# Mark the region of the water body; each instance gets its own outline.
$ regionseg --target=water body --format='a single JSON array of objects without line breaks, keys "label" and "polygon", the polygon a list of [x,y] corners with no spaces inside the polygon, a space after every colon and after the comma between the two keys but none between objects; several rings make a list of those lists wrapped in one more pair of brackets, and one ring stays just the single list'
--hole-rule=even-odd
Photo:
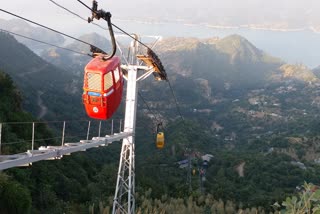
[{"label": "water body", "polygon": [[320,34],[310,30],[290,31],[278,31],[243,28],[216,28],[203,25],[189,25],[177,22],[165,23],[147,23],[125,20],[114,20],[114,23],[129,32],[138,32],[139,34],[150,35],[161,35],[164,37],[185,37],[208,38],[217,36],[221,38],[233,34],[238,34],[246,38],[258,48],[273,56],[278,57],[291,64],[302,63],[312,68],[320,65]]}]

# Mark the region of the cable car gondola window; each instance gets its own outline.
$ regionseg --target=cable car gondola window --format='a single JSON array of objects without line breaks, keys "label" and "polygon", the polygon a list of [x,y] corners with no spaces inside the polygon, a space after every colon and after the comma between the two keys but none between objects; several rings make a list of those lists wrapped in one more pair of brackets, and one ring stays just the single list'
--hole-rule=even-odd
[{"label": "cable car gondola window", "polygon": [[104,77],[104,90],[106,90],[113,86],[112,72],[109,72],[105,74]]},{"label": "cable car gondola window", "polygon": [[100,74],[92,73],[87,73],[88,84],[88,88],[91,90],[96,90],[101,91],[101,76]]},{"label": "cable car gondola window", "polygon": [[120,76],[118,66],[114,71],[115,82],[118,82],[120,78]]}]

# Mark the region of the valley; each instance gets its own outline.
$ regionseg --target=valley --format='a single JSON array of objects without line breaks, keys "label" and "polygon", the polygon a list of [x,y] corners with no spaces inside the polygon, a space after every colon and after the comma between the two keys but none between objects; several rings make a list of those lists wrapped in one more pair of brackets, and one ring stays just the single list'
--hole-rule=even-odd
[{"label": "valley", "polygon": [[[156,124],[142,100],[138,102],[137,151],[137,190],[140,195],[137,203],[139,208],[147,210],[159,200],[155,206],[172,206],[168,210],[174,210],[172,203],[179,204],[179,197],[186,204],[194,204],[194,210],[206,210],[231,209],[230,213],[240,209],[258,210],[262,213],[272,211],[271,205],[295,193],[297,187],[302,186],[304,181],[320,184],[320,136],[319,132],[320,82],[317,69],[313,70],[301,64],[289,64],[260,50],[244,37],[237,35],[232,35],[221,38],[216,37],[205,39],[172,37],[163,39],[155,49],[163,62],[175,92],[185,121],[179,119],[170,90],[165,82],[157,82],[150,78],[141,84],[139,90],[154,112],[166,122],[166,147],[161,151],[155,149],[153,133],[148,130]],[[1,51],[0,70],[9,74],[23,95],[23,109],[44,120],[86,119],[81,102],[83,67],[91,58],[47,47],[41,50],[42,59],[7,34],[0,34],[0,42],[6,51]],[[24,185],[23,189],[32,199],[32,213],[55,213],[65,210],[75,213],[86,209],[93,204],[101,203],[103,208],[110,206],[108,199],[113,194],[119,150],[119,146],[115,145],[107,149],[97,150],[69,157],[55,163],[38,163],[28,169],[13,169],[6,172],[17,182]],[[190,158],[190,168],[196,171],[190,178],[191,192],[186,184],[188,168],[179,168],[177,162]],[[7,116],[9,109],[1,104],[0,122],[16,122],[22,118]],[[200,157],[210,153],[213,157],[205,168]],[[98,43],[104,41],[97,35],[87,35],[82,37]],[[24,138],[23,133],[16,134],[13,129],[7,139]],[[69,47],[77,48],[81,51],[86,51],[76,44],[69,44]],[[200,175],[201,170],[205,169],[205,176]],[[32,180],[34,175],[38,176],[37,181]],[[3,99],[10,99],[3,93]]]}]

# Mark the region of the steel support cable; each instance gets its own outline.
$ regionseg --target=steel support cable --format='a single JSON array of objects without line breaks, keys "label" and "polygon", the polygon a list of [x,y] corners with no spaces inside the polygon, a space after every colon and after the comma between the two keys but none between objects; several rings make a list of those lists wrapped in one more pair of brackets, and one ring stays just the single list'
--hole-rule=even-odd
[{"label": "steel support cable", "polygon": [[7,143],[3,143],[0,145],[10,145],[19,144],[26,143],[24,144],[29,143],[32,141],[30,139],[29,142],[27,141],[19,141]]},{"label": "steel support cable", "polygon": [[[145,133],[151,137],[154,138],[155,130],[153,126],[151,128],[151,125],[146,122],[142,120],[143,121],[137,121],[137,127],[143,128],[142,126],[144,126],[145,128],[144,133]],[[142,125],[140,126],[138,125]]]},{"label": "steel support cable", "polygon": [[184,118],[181,113],[180,107],[179,105],[173,89],[169,80],[168,78],[167,81],[169,85],[169,87],[171,91],[171,93],[174,99],[178,113],[179,113],[179,115],[184,123],[185,125]]},{"label": "steel support cable", "polygon": [[[125,31],[116,25],[112,23],[112,26],[116,28],[124,34],[128,36],[139,43],[140,44],[148,49],[152,49],[150,48],[145,44],[139,40],[135,38],[135,37]],[[76,0],[84,6],[91,11],[91,12],[96,14],[96,12],[91,8],[83,2],[80,0]]]},{"label": "steel support cable", "polygon": [[[84,18],[72,11],[63,6],[52,0],[48,0],[57,6],[61,8],[74,15],[75,16],[76,16],[84,21],[88,22],[88,20]],[[108,29],[104,28],[101,26],[97,24],[93,23],[94,24],[105,30],[106,30]]]},{"label": "steel support cable", "polygon": [[[57,6],[63,9],[77,17],[84,21],[88,22],[89,21],[78,14],[61,5],[56,2],[52,0],[48,0]],[[102,26],[93,22],[90,22],[94,25],[97,26],[102,29],[105,30],[109,30],[109,29]],[[121,32],[117,32],[115,33],[119,33]]]},{"label": "steel support cable", "polygon": [[[148,129],[147,130],[151,129],[150,130],[150,131],[151,132],[147,131],[148,134],[150,134],[150,136],[154,136],[154,127],[147,123],[146,121],[142,120],[137,120],[137,127],[140,125],[146,126],[144,127]],[[117,118],[115,119],[118,120],[122,120],[123,122],[123,119]]]},{"label": "steel support cable", "polygon": [[[2,143],[2,145],[9,145],[23,143],[29,143],[33,141],[31,140],[20,140],[22,141],[18,141],[6,143]],[[34,142],[42,141],[46,141],[58,139],[60,139],[63,137],[55,137],[51,138],[47,138],[39,139],[34,139]],[[65,136],[65,139],[70,138],[82,137],[86,137],[88,135],[78,135],[76,136]]]},{"label": "steel support cable", "polygon": [[150,48],[145,44],[139,40],[134,37],[130,34],[125,31],[116,25],[114,24],[111,25],[113,26],[123,33],[124,34],[128,36],[136,41],[140,44],[148,49],[152,49]]},{"label": "steel support cable", "polygon": [[139,96],[142,100],[146,106],[148,110],[155,118],[157,122],[157,123],[161,122],[157,117],[155,113],[154,114],[154,110],[153,112],[150,107],[143,97],[138,90],[138,94]]},{"label": "steel support cable", "polygon": [[156,129],[154,125],[154,124],[149,123],[143,120],[139,121],[137,121],[137,124],[136,129],[146,127],[143,130],[144,133],[153,137],[153,138],[155,137]]},{"label": "steel support cable", "polygon": [[[9,145],[14,144],[25,143],[29,143],[33,141],[31,140],[20,140],[22,141],[18,141],[6,143],[2,143],[2,145]],[[33,140],[35,141],[33,142],[40,141],[44,141],[58,139],[62,138],[60,137],[55,137],[53,138],[38,139]]]},{"label": "steel support cable", "polygon": [[80,0],[76,0],[88,9],[93,12],[92,8],[88,6],[83,2]]},{"label": "steel support cable", "polygon": [[66,48],[59,46],[46,42],[36,39],[29,37],[16,33],[6,30],[2,29],[0,29],[0,31],[8,33],[12,35],[13,35],[27,39],[40,43],[50,46],[54,47],[68,51],[79,54],[92,57],[90,54],[87,54],[80,52],[67,48]]},{"label": "steel support cable", "polygon": [[[22,141],[18,141],[6,143],[2,143],[2,145],[9,145],[14,144],[25,143],[29,143],[33,141],[31,140],[20,140]],[[47,138],[39,139],[35,139],[34,142],[43,141],[53,140],[57,139],[61,139],[63,137],[55,137],[51,138]],[[68,136],[65,136],[65,139],[72,138],[86,137],[88,135],[72,135]],[[108,129],[104,131],[111,132],[109,131],[112,131]]]},{"label": "steel support cable", "polygon": [[[9,145],[14,144],[25,143],[29,143],[33,141],[31,140],[20,140],[22,141],[18,141],[6,143],[2,143],[2,145]],[[60,139],[63,137],[55,137],[51,138],[47,138],[39,139],[35,139],[34,142],[42,141],[46,141],[58,139]],[[76,138],[83,137],[83,138],[87,136],[88,135],[72,135],[70,136],[65,136],[65,139],[72,138]],[[107,129],[106,131],[108,132],[109,130],[109,132],[112,130]]]},{"label": "steel support cable", "polygon": [[[62,32],[58,31],[54,29],[41,24],[28,19],[15,14],[8,11],[0,8],[0,12],[1,11],[8,14],[20,19],[21,19],[28,22],[36,25],[46,29],[54,32],[67,37],[75,40],[82,43],[91,46],[89,47],[93,47],[99,49],[99,48],[85,41],[81,40],[69,35]],[[100,49],[101,51],[105,53],[105,52]]]},{"label": "steel support cable", "polygon": [[65,123],[74,122],[89,122],[89,120],[65,120],[61,121],[45,121],[29,122],[0,122],[0,123],[5,124],[33,124],[31,123],[40,124],[45,124],[60,123],[67,122]]},{"label": "steel support cable", "polygon": [[[29,124],[33,123],[38,124],[45,124],[58,123],[67,122],[65,123],[76,122],[90,122],[88,121],[95,122],[100,120],[95,120],[93,121],[84,119],[82,120],[62,120],[46,121],[40,121],[24,122],[1,122],[0,120],[0,123],[5,124]],[[122,120],[122,118],[115,118],[112,120]],[[108,121],[104,121],[102,122],[106,122]]]},{"label": "steel support cable", "polygon": [[138,92],[139,97],[141,98],[147,107],[148,111],[155,117],[157,123],[157,127],[161,124],[162,129],[166,132],[167,129],[164,127],[163,127],[161,119],[159,119],[157,118],[155,112],[154,114],[154,110],[153,112],[150,107],[141,94]]}]

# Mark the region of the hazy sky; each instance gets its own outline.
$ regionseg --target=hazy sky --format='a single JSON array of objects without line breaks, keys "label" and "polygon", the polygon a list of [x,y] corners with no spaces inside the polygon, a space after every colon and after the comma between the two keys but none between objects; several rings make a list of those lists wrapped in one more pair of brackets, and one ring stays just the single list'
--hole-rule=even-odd
[{"label": "hazy sky", "polygon": [[[179,18],[186,18],[193,19],[204,17],[222,19],[230,19],[235,21],[238,19],[245,19],[254,23],[255,17],[263,17],[262,21],[268,22],[268,19],[279,19],[286,17],[296,18],[297,21],[304,20],[308,17],[307,22],[311,19],[320,21],[320,0],[199,0],[129,0],[98,0],[99,7],[111,12],[115,21],[127,17],[143,17],[152,18],[152,17],[172,19]],[[6,1],[2,0],[0,7],[1,8],[28,18],[59,29],[67,29],[75,26],[86,27],[86,23],[57,7],[49,0],[14,0]],[[54,0],[58,3],[79,14],[85,18],[90,15],[90,11],[85,8],[76,0]],[[0,18],[13,18],[0,12]],[[87,5],[91,5],[92,0],[83,0]]]}]

